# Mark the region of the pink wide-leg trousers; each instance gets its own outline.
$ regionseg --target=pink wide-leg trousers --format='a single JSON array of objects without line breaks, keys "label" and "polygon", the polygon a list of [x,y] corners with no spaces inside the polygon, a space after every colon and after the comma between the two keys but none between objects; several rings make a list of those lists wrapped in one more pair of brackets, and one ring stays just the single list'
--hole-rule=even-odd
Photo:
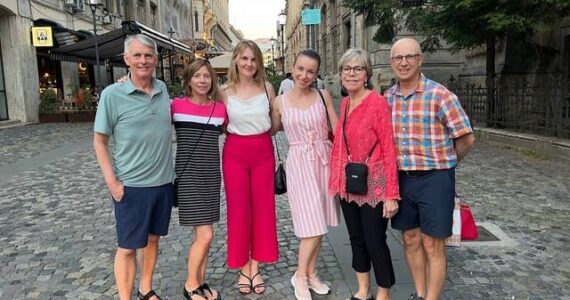
[{"label": "pink wide-leg trousers", "polygon": [[223,149],[222,163],[224,184],[226,193],[227,207],[227,263],[229,268],[239,268],[243,266],[251,259],[261,262],[268,263],[276,262],[278,258],[278,250],[276,228],[276,218],[274,188],[275,161],[272,142],[270,134],[266,133],[247,137],[228,133]]}]

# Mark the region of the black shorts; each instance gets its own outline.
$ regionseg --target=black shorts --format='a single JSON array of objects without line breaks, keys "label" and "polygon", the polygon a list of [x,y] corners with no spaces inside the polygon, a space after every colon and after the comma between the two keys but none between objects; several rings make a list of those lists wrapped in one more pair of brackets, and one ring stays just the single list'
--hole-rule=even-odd
[{"label": "black shorts", "polygon": [[417,228],[419,227],[423,233],[429,236],[440,239],[444,239],[452,235],[452,226],[455,192],[455,168],[450,169],[423,171],[399,172],[399,185],[401,198],[398,213],[391,219],[392,228],[404,231]]}]

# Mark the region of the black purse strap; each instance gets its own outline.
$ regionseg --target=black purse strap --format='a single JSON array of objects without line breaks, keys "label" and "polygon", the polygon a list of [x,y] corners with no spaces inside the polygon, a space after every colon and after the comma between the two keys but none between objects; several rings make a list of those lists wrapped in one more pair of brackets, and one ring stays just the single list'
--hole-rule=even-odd
[{"label": "black purse strap", "polygon": [[332,127],[329,115],[328,107],[327,106],[324,98],[319,88],[316,88],[317,91],[322,101],[323,106],[324,104],[327,119],[329,130],[333,131],[332,130]]},{"label": "black purse strap", "polygon": [[214,99],[214,104],[212,110],[208,119],[206,123],[202,125],[202,129],[198,138],[184,165],[182,172],[180,174],[176,174],[176,179],[174,180],[178,181],[180,177],[182,177],[185,171],[190,159],[192,156],[205,131],[206,127],[209,123],[215,110],[216,105],[216,101]]},{"label": "black purse strap", "polygon": [[[343,136],[343,140],[347,150],[348,160],[350,163],[351,161],[350,152],[349,147],[347,142],[347,138],[345,133],[346,121],[348,117],[348,115],[350,104],[350,100],[349,100],[345,108],[345,112],[343,122],[343,131],[342,129]],[[365,161],[366,163],[372,154],[378,142],[378,140],[377,139],[375,143],[369,152]]]}]

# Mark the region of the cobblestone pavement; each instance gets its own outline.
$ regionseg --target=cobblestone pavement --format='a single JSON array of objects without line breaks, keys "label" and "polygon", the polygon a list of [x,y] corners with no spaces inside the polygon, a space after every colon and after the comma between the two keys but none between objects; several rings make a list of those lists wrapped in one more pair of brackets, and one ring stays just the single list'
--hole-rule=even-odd
[{"label": "cobblestone pavement", "polygon": [[[8,179],[0,182],[0,284],[0,299],[113,299],[116,293],[113,272],[115,241],[114,219],[111,202],[93,153],[90,138],[91,126],[84,124],[55,124],[26,126],[1,130],[2,153],[15,152],[8,158],[3,157],[0,172]],[[221,290],[226,299],[292,299],[293,291],[289,280],[295,268],[299,240],[294,236],[287,200],[284,195],[277,198],[277,205],[280,257],[278,263],[263,266],[263,277],[270,285],[263,296],[250,295],[246,298],[240,295],[234,287],[238,273],[225,267],[225,204],[222,200],[222,221],[215,226],[216,238],[212,246],[208,271],[210,285]],[[173,212],[170,234],[161,240],[161,249],[155,277],[155,288],[162,297],[168,299],[182,299],[181,291],[186,274],[186,260],[189,243],[192,237],[191,230],[178,225],[178,216],[176,208]],[[322,279],[334,283],[335,288],[330,296],[315,299],[341,299],[350,293],[330,244],[325,238],[318,264],[318,272]],[[38,154],[45,149],[54,149],[65,144],[75,144],[83,142],[83,147],[73,153],[62,153],[54,160],[11,176],[11,164]]]},{"label": "cobblestone pavement", "polygon": [[49,123],[47,124],[35,124],[24,126],[16,127],[0,130],[0,167],[17,161],[29,158],[56,149],[62,145],[62,143],[71,144],[78,142],[88,137],[92,130],[92,123],[77,123],[70,127],[67,123]]},{"label": "cobblestone pavement", "polygon": [[[111,202],[103,182],[91,146],[91,124],[42,124],[0,130],[0,295],[2,299],[113,299],[116,293],[112,266],[115,246],[115,233]],[[569,187],[570,167],[567,163],[544,161],[500,146],[479,144],[457,170],[458,190],[469,203],[478,222],[487,222],[498,226],[512,240],[511,244],[500,246],[491,245],[477,246],[464,243],[461,247],[449,249],[449,274],[443,299],[570,299],[570,238],[566,229],[570,215]],[[167,299],[182,299],[181,288],[185,279],[187,249],[192,236],[190,229],[178,226],[178,211],[174,210],[170,234],[161,241],[161,249],[155,279],[155,289]],[[293,290],[288,280],[295,269],[298,240],[294,237],[286,197],[280,195],[277,199],[280,258],[278,263],[264,266],[264,278],[270,285],[265,295],[258,299],[293,299]],[[243,298],[234,287],[236,272],[225,268],[225,224],[223,220],[215,226],[217,239],[213,242],[208,272],[210,284],[221,290],[226,299],[256,299],[253,295]],[[318,299],[345,299],[354,284],[352,278],[345,279],[330,242],[326,238],[319,262],[319,274],[336,287],[332,294]],[[47,150],[53,155],[35,166],[13,167],[23,160],[41,156]],[[74,151],[58,153],[58,149],[74,149]],[[399,232],[390,231],[397,239]],[[226,212],[223,204],[222,218]]]},{"label": "cobblestone pavement", "polygon": [[482,246],[471,246],[465,242],[462,247],[448,250],[449,264],[448,278],[445,294],[448,299],[570,299],[570,237],[568,230],[570,215],[570,164],[566,162],[548,161],[542,160],[529,152],[519,152],[504,146],[479,144],[463,163],[458,168],[457,174],[458,182],[457,190],[470,205],[477,222],[487,222],[497,226],[513,241],[512,245],[499,247],[490,244]]}]

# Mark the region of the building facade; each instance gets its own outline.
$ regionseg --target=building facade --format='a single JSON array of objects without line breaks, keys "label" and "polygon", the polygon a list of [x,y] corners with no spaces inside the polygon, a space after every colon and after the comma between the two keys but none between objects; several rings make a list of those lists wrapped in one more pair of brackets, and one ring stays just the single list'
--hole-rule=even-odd
[{"label": "building facade", "polygon": [[[372,80],[373,84],[378,88],[389,86],[394,78],[389,65],[389,54],[391,45],[375,43],[372,38],[377,27],[369,27],[364,25],[364,18],[357,15],[344,5],[342,0],[287,0],[286,6],[287,14],[287,19],[285,27],[286,52],[285,69],[290,70],[296,53],[305,48],[315,48],[319,53],[322,61],[320,72],[328,88],[336,97],[340,97],[340,89],[338,65],[338,61],[344,52],[350,48],[357,47],[364,49],[369,53],[374,73]],[[426,58],[422,70],[429,76],[437,80],[447,80],[453,74],[458,74],[462,69],[466,60],[464,52],[453,53],[449,49],[443,48],[431,53],[426,53]],[[301,11],[306,8],[319,9],[321,14],[321,23],[317,25],[303,26],[301,19]],[[403,31],[398,34],[399,37],[416,36],[412,33]]]},{"label": "building facade", "polygon": [[[168,38],[177,39],[192,39],[194,31],[191,20],[193,10],[189,1],[166,0],[100,0],[93,13],[90,5],[85,0],[0,0],[0,120],[10,120],[24,122],[37,122],[40,93],[47,89],[55,91],[63,107],[75,107],[78,91],[82,89],[95,92],[95,84],[104,87],[126,73],[126,69],[107,62],[101,59],[97,68],[94,60],[78,59],[70,59],[70,55],[54,55],[53,51],[93,38],[95,26],[99,37],[113,31],[121,31],[121,22],[134,19],[148,30],[164,36],[168,43]],[[36,27],[51,27],[53,45],[44,47],[32,45],[33,38],[30,33]],[[164,59],[161,68],[170,69],[169,59]],[[14,76],[5,76],[5,74],[14,74]],[[122,63],[119,56],[118,61]]]},{"label": "building facade", "polygon": [[[31,8],[29,1],[0,0],[0,121],[7,120],[19,120],[23,122],[37,122],[37,109],[39,101],[38,91],[39,87],[37,80],[30,80],[30,78],[38,78],[38,70],[35,63],[36,59],[36,49],[33,47],[31,39],[21,37],[28,37],[31,24],[33,23]],[[22,62],[30,62],[25,64]]]},{"label": "building facade", "polygon": [[197,48],[197,55],[201,57],[209,57],[218,55],[224,52],[230,51],[237,42],[235,40],[236,36],[232,31],[229,22],[228,0],[193,0],[192,2],[194,13],[195,41],[193,47]]}]

